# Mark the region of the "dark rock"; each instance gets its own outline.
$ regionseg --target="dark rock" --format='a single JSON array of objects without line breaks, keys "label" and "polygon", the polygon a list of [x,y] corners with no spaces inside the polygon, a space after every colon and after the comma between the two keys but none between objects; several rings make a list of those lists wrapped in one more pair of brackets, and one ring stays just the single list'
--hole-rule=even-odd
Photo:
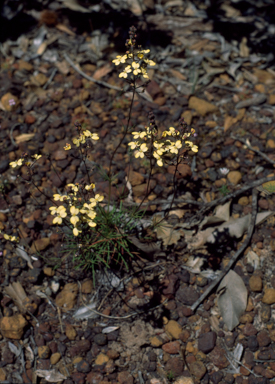
[{"label": "dark rock", "polygon": [[72,373],[72,378],[74,381],[74,383],[79,384],[84,384],[85,382],[85,376],[87,376],[83,373],[79,372],[76,372]]},{"label": "dark rock", "polygon": [[209,157],[213,151],[213,148],[209,146],[208,146],[201,148],[198,153],[199,157],[204,158],[204,159]]},{"label": "dark rock", "polygon": [[199,361],[194,361],[196,362],[191,362],[189,366],[190,367],[190,371],[191,375],[197,379],[197,380],[201,380],[205,374],[206,374],[207,370],[203,362]]},{"label": "dark rock", "polygon": [[121,371],[123,372],[119,372],[118,375],[117,379],[120,384],[133,384],[134,382],[133,376],[127,371]]},{"label": "dark rock", "polygon": [[149,360],[154,362],[157,361],[157,354],[156,356],[155,352],[151,351],[148,353],[148,356]]},{"label": "dark rock", "polygon": [[65,355],[67,348],[67,346],[63,343],[59,342],[58,345],[58,352],[63,356]]},{"label": "dark rock", "polygon": [[258,357],[259,360],[270,360],[270,350],[262,350],[264,351],[260,351],[257,357]]},{"label": "dark rock", "polygon": [[28,281],[29,282],[35,284],[39,279],[41,275],[42,271],[43,270],[38,268],[34,268],[30,270],[29,270],[27,279]]},{"label": "dark rock", "polygon": [[215,346],[215,347],[211,352],[209,356],[209,357],[211,361],[217,368],[221,369],[226,368],[229,364],[228,360],[226,357],[226,353],[221,347]]},{"label": "dark rock", "polygon": [[189,283],[190,279],[190,273],[186,270],[181,271],[178,275],[179,279],[183,282],[185,283]]},{"label": "dark rock", "polygon": [[254,335],[248,337],[247,342],[248,347],[252,352],[256,352],[258,350],[259,346],[259,344],[256,336]]},{"label": "dark rock", "polygon": [[8,170],[9,169],[9,165],[10,161],[11,160],[5,159],[1,161],[0,162],[0,174],[1,174]]},{"label": "dark rock", "polygon": [[218,177],[218,173],[213,169],[212,168],[207,170],[207,174],[209,179],[214,182],[216,181]]},{"label": "dark rock", "polygon": [[51,365],[50,360],[48,359],[38,359],[37,364],[37,369],[45,370],[49,370]]},{"label": "dark rock", "polygon": [[38,347],[43,346],[45,345],[45,341],[43,336],[41,336],[43,335],[39,333],[35,336],[35,340],[36,344]]},{"label": "dark rock", "polygon": [[247,323],[247,325],[246,323],[243,329],[243,334],[246,336],[250,336],[255,335],[257,334],[257,330],[251,323]]},{"label": "dark rock", "polygon": [[47,138],[47,140],[49,143],[53,143],[57,141],[56,140],[55,136],[51,135],[50,134]]},{"label": "dark rock", "polygon": [[81,341],[77,341],[75,345],[69,348],[70,355],[73,356],[80,355],[81,353],[89,351],[89,350],[91,346],[90,340],[79,340]]},{"label": "dark rock", "polygon": [[52,341],[49,343],[49,347],[50,349],[52,354],[56,353],[57,351],[58,353],[58,345],[56,341]]},{"label": "dark rock", "polygon": [[108,341],[116,341],[119,335],[119,331],[118,330],[113,332],[112,332],[108,334],[107,333],[107,337]]},{"label": "dark rock", "polygon": [[103,346],[107,344],[107,340],[108,340],[106,335],[101,333],[96,335],[95,334],[94,341],[95,343],[101,346]]},{"label": "dark rock", "polygon": [[188,305],[188,306],[193,304],[199,297],[199,295],[193,287],[183,287],[181,286],[176,293],[176,299],[182,303]]},{"label": "dark rock", "polygon": [[179,317],[189,317],[193,315],[193,313],[192,309],[185,306],[181,306],[178,308],[177,309]]},{"label": "dark rock", "polygon": [[10,350],[7,345],[4,348],[4,349],[2,353],[1,363],[2,362],[4,363],[4,365],[2,365],[2,367],[8,364],[12,364],[14,362],[14,358],[15,356]]},{"label": "dark rock", "polygon": [[88,384],[97,384],[103,380],[103,376],[102,374],[98,372],[93,372],[93,371],[88,374],[86,379],[87,383]]},{"label": "dark rock", "polygon": [[233,347],[235,342],[235,338],[234,335],[226,335],[224,340],[226,345],[228,348],[232,348]]},{"label": "dark rock", "polygon": [[257,340],[259,344],[260,347],[264,347],[268,346],[271,342],[271,340],[267,331],[264,330],[260,331],[257,335]]},{"label": "dark rock", "polygon": [[233,384],[234,382],[234,378],[233,374],[229,374],[229,373],[225,375],[224,380],[225,382],[229,384]]},{"label": "dark rock", "polygon": [[167,296],[169,297],[174,295],[177,288],[178,276],[174,274],[171,274],[165,278],[164,279],[162,282],[162,286],[163,284],[165,288],[162,289],[162,293]]},{"label": "dark rock", "polygon": [[92,355],[94,358],[100,353],[100,349],[98,345],[95,343],[93,343],[91,349],[91,351],[90,351]]},{"label": "dark rock", "polygon": [[217,336],[215,332],[211,331],[211,332],[204,333],[199,336],[198,345],[198,349],[201,351],[206,354],[210,352],[214,349],[216,342]]},{"label": "dark rock", "polygon": [[214,372],[210,379],[214,384],[218,384],[223,379],[223,375],[222,371],[216,371],[218,372]]},{"label": "dark rock", "polygon": [[81,360],[76,366],[78,372],[86,373],[90,372],[91,368],[90,364],[85,360]]},{"label": "dark rock", "polygon": [[184,364],[181,358],[177,357],[173,357],[169,359],[168,360],[165,366],[166,371],[168,372],[170,371],[174,373],[174,377],[177,377],[183,374],[184,368]]}]

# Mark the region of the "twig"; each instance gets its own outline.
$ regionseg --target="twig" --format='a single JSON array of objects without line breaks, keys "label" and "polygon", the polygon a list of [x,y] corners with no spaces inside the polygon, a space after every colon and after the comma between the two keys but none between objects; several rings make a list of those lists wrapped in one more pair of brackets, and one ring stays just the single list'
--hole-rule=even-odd
[{"label": "twig", "polygon": [[[65,59],[75,70],[85,78],[88,80],[100,85],[104,86],[108,88],[116,90],[125,92],[125,90],[123,91],[123,89],[119,87],[111,85],[108,83],[103,81],[97,80],[90,76],[89,76],[82,71],[82,70],[77,67],[66,53],[63,54]],[[152,98],[151,100],[150,97],[144,93],[140,92],[136,92],[136,94],[137,94],[146,100],[150,102],[152,102]]]},{"label": "twig", "polygon": [[53,79],[57,71],[57,68],[54,68],[49,78],[45,84],[44,83],[43,89],[46,89]]},{"label": "twig", "polygon": [[201,209],[194,217],[199,215],[204,214],[212,208],[216,206],[217,205],[221,205],[225,203],[229,200],[236,197],[250,189],[251,189],[267,182],[275,180],[275,176],[271,176],[273,177],[266,177],[255,181],[241,189],[235,191],[221,198],[212,201],[208,203],[203,207]]},{"label": "twig", "polygon": [[258,191],[255,189],[253,189],[252,198],[252,212],[249,227],[247,233],[247,235],[242,245],[232,258],[226,267],[224,271],[222,271],[218,277],[214,280],[202,295],[191,307],[192,311],[196,311],[195,310],[204,300],[212,291],[219,283],[222,279],[225,276],[235,263],[244,250],[245,250],[249,243],[253,233],[257,214],[257,197]]},{"label": "twig", "polygon": [[80,74],[85,78],[97,84],[104,86],[108,88],[113,89],[120,91],[122,90],[122,89],[116,86],[111,85],[106,82],[94,79],[93,77],[89,76],[76,66],[70,58],[66,53],[64,53],[64,57],[67,62]]},{"label": "twig", "polygon": [[[80,288],[80,297],[83,305],[89,310],[100,316],[111,319],[121,320],[129,318],[133,316],[138,315],[145,312],[145,311],[145,310],[140,312],[134,312],[126,316],[121,317],[117,316],[111,316],[105,315],[95,310],[90,308],[84,303],[82,295],[80,282],[78,280],[78,284]],[[163,306],[168,300],[167,298],[164,302],[154,307],[149,309],[149,311],[154,310],[161,306]],[[146,312],[148,312],[148,310],[147,309]]]},{"label": "twig", "polygon": [[12,127],[10,131],[10,139],[13,145],[17,147],[18,147],[18,144],[14,141],[13,134],[14,129],[19,125],[22,125],[19,123],[15,123]]},{"label": "twig", "polygon": [[249,143],[249,139],[244,140],[244,139],[236,137],[237,136],[231,135],[232,138],[241,142],[246,145],[248,149],[253,151],[258,154],[265,159],[265,160],[273,165],[275,165],[275,161],[269,158],[269,157],[259,150],[256,149],[252,147],[250,141]]},{"label": "twig", "polygon": [[222,342],[223,346],[226,350],[226,357],[227,359],[231,364],[233,367],[232,360],[236,363],[242,366],[247,370],[253,375],[256,377],[262,377],[257,375],[244,364],[239,360],[238,360],[234,357],[233,353],[229,351],[226,345],[222,339]]},{"label": "twig", "polygon": [[57,307],[58,316],[61,328],[61,332],[63,335],[64,331],[61,317],[61,311],[59,307]]}]

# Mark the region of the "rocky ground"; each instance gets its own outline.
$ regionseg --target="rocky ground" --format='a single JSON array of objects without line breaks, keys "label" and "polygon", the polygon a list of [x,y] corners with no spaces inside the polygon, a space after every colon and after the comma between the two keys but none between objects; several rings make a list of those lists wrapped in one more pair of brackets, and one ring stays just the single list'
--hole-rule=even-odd
[{"label": "rocky ground", "polygon": [[[33,29],[3,41],[1,48],[0,103],[0,165],[2,196],[0,200],[1,257],[0,383],[36,383],[139,384],[191,383],[264,384],[275,379],[275,339],[274,316],[275,292],[274,263],[275,235],[273,214],[275,209],[274,183],[275,143],[274,108],[275,103],[274,22],[270,2],[226,2],[210,6],[202,2],[155,2],[146,0],[129,5],[112,2],[90,5],[89,13],[83,11],[87,4],[65,5],[62,9],[57,1],[31,8],[26,6],[11,18],[33,17]],[[148,113],[153,110],[160,131],[176,125],[180,117],[196,130],[194,142],[199,148],[199,153],[189,152],[187,162],[181,165],[177,177],[177,196],[166,224],[170,235],[156,234],[157,249],[148,253],[137,243],[139,256],[130,262],[130,270],[97,271],[95,286],[91,272],[76,271],[67,253],[62,253],[64,239],[52,224],[53,217],[49,212],[52,194],[62,192],[65,184],[81,182],[85,174],[81,161],[63,149],[76,136],[75,121],[84,123],[101,138],[89,156],[90,165],[99,164],[106,168],[112,152],[122,136],[128,116],[131,94],[111,60],[123,52],[128,29],[133,23],[138,29],[138,43],[151,50],[151,58],[158,64],[149,70],[150,82],[143,97],[135,98],[131,123],[140,129],[148,124]],[[118,176],[112,194],[116,202],[130,166],[130,182],[135,203],[141,202],[146,190],[149,166],[147,159],[132,159],[129,166],[128,135],[114,158],[114,171]],[[165,166],[154,171],[149,190],[147,220],[157,213],[166,212],[173,193],[173,166]],[[26,182],[28,168],[12,169],[8,163],[19,159],[23,153],[42,154],[34,169],[33,183]],[[207,291],[244,245],[244,249],[232,267],[232,284]],[[108,195],[108,184],[97,171],[92,171],[98,194]],[[18,235],[26,253],[19,252],[2,234]],[[258,214],[255,226],[240,220]],[[219,300],[226,292],[230,295],[223,310]],[[236,318],[231,326],[225,316],[236,312]],[[214,243],[209,241],[215,223],[217,232]],[[245,308],[237,312],[236,303],[243,300]],[[252,240],[247,243],[251,227],[253,231]]]}]

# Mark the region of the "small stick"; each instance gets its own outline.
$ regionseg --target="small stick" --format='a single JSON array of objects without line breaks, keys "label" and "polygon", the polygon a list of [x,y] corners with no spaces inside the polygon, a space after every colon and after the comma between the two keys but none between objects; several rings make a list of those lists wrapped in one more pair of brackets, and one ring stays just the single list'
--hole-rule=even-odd
[{"label": "small stick", "polygon": [[49,78],[45,84],[44,83],[43,89],[46,89],[53,79],[57,71],[57,68],[54,68]]},{"label": "small stick", "polygon": [[[115,316],[111,316],[105,315],[95,310],[88,307],[84,302],[82,295],[81,289],[81,285],[79,281],[78,281],[80,296],[82,303],[87,309],[96,314],[105,318],[120,320],[126,319],[139,314],[146,312],[148,312],[148,310],[139,312],[134,312],[128,315],[121,317]],[[149,311],[154,310],[164,305],[168,300],[167,298],[164,302],[154,307],[149,309]]]},{"label": "small stick", "polygon": [[235,137],[234,135],[231,135],[232,138],[241,142],[246,145],[248,149],[253,151],[258,154],[265,159],[265,160],[273,165],[275,165],[275,161],[269,158],[269,157],[259,150],[256,149],[252,147],[250,141],[249,143],[249,139],[243,140],[245,139]]},{"label": "small stick", "polygon": [[217,205],[221,205],[225,203],[229,200],[238,196],[242,194],[248,190],[270,181],[274,181],[275,180],[275,176],[271,176],[273,177],[267,177],[260,179],[256,180],[243,188],[233,192],[221,198],[212,201],[208,203],[203,207],[201,209],[198,213],[197,215],[205,214],[206,212],[212,208]]},{"label": "small stick", "polygon": [[[80,74],[85,78],[95,83],[106,87],[112,89],[125,92],[123,89],[116,86],[111,85],[108,83],[103,81],[97,80],[92,77],[91,77],[86,74],[80,69],[77,67],[66,53],[63,54],[63,55],[66,61]],[[152,102],[152,100],[149,95],[141,92],[137,92],[136,94],[137,94],[146,100],[150,102]]]},{"label": "small stick", "polygon": [[67,62],[80,74],[85,78],[93,82],[111,89],[115,89],[116,90],[121,91],[121,88],[120,88],[116,86],[111,85],[106,82],[94,79],[94,78],[89,76],[76,66],[70,58],[66,53],[64,53],[64,57]]},{"label": "small stick", "polygon": [[221,272],[219,276],[215,279],[201,296],[191,307],[192,312],[193,311],[197,310],[196,309],[212,291],[219,283],[222,279],[225,276],[235,263],[244,250],[245,250],[249,243],[252,236],[254,230],[257,213],[257,197],[258,191],[255,189],[253,189],[252,200],[252,212],[249,227],[247,233],[247,235],[242,245],[232,258],[226,267],[224,271]]}]

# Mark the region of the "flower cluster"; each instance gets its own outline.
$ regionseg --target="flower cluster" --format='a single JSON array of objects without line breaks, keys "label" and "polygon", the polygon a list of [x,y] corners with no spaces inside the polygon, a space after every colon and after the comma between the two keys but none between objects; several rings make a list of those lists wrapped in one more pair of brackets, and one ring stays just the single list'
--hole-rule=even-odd
[{"label": "flower cluster", "polygon": [[[57,194],[53,194],[54,201],[58,201],[66,203],[63,205],[49,207],[51,214],[56,217],[53,220],[53,224],[62,224],[63,219],[70,216],[69,220],[73,227],[73,232],[74,236],[78,236],[82,232],[80,228],[85,223],[91,227],[97,226],[94,220],[96,216],[96,210],[95,212],[96,205],[104,199],[104,197],[98,194],[93,197],[84,200],[81,196],[81,189],[79,185],[70,183],[66,186],[69,188],[69,192],[63,195]],[[85,185],[85,191],[90,191],[95,188],[95,184]]]},{"label": "flower cluster", "polygon": [[[82,144],[85,144],[87,140],[88,139],[95,140],[99,140],[99,138],[98,134],[94,133],[92,133],[88,130],[83,130],[81,126],[82,125],[77,122],[76,121],[75,125],[80,135],[72,140],[74,144],[78,147]],[[67,143],[66,142],[66,147],[65,145],[64,150],[70,150],[71,148],[71,144]]]},{"label": "flower cluster", "polygon": [[145,54],[147,54],[151,51],[149,49],[145,50],[140,49],[140,46],[136,51],[135,48],[136,39],[135,41],[136,33],[135,35],[136,30],[135,27],[131,27],[129,33],[131,38],[126,41],[126,46],[131,50],[126,52],[124,56],[118,55],[112,62],[116,65],[124,64],[128,64],[124,69],[119,75],[120,78],[127,78],[131,72],[134,76],[141,76],[146,79],[148,79],[147,66],[153,66],[157,63],[145,57]]},{"label": "flower cluster", "polygon": [[[19,238],[15,236],[12,236],[7,234],[3,234],[4,239],[12,242],[19,242]],[[1,234],[1,230],[0,232]]]},{"label": "flower cluster", "polygon": [[159,166],[163,166],[163,161],[166,155],[174,156],[177,155],[184,144],[190,149],[194,152],[198,152],[198,147],[190,141],[185,141],[190,135],[194,135],[195,131],[192,127],[191,133],[187,133],[182,134],[177,130],[173,127],[170,127],[168,131],[164,131],[160,137],[161,138],[157,138],[157,130],[154,126],[153,128],[145,127],[145,130],[141,132],[132,132],[133,138],[137,141],[133,141],[128,144],[132,150],[136,149],[135,154],[135,158],[143,158],[149,151],[150,146],[152,147],[151,151]]},{"label": "flower cluster", "polygon": [[31,166],[40,158],[42,157],[42,155],[38,155],[36,154],[30,157],[32,158],[28,159],[27,160],[28,155],[27,154],[23,154],[23,155],[19,160],[12,162],[9,163],[9,164],[12,168],[16,168],[16,167],[24,165]]}]

